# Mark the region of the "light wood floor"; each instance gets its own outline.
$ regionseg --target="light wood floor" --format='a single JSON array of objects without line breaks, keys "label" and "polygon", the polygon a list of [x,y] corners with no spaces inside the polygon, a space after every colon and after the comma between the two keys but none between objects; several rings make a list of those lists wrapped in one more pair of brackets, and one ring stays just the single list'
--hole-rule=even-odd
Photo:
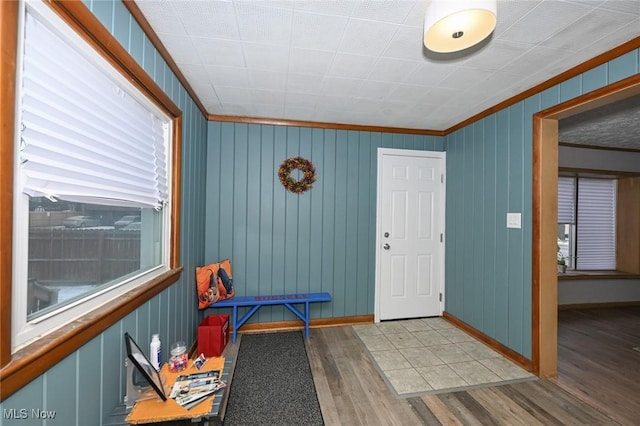
[{"label": "light wood floor", "polygon": [[636,425],[640,424],[640,351],[634,350],[634,346],[640,349],[640,307],[627,307],[623,308],[613,308],[570,310],[560,310],[559,315],[559,359],[557,384],[577,395],[586,402],[604,412],[621,424]]},{"label": "light wood floor", "polygon": [[[335,327],[312,329],[307,348],[315,384],[324,420],[327,425],[368,425],[509,425],[637,425],[640,411],[640,353],[629,348],[640,345],[640,308],[624,308],[617,310],[561,311],[559,325],[559,378],[552,380],[540,380],[453,393],[403,399],[396,399],[380,377],[351,327]],[[228,345],[225,356],[233,356],[238,345]]]}]

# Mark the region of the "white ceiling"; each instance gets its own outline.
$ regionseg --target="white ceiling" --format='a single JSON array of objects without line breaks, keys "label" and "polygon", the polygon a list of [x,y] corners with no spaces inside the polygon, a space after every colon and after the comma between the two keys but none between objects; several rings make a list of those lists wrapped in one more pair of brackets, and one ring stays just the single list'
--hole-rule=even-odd
[{"label": "white ceiling", "polygon": [[137,4],[184,75],[209,114],[433,130],[445,130],[494,105],[640,35],[640,0],[498,0],[498,24],[491,37],[480,45],[454,54],[435,54],[425,49],[422,43],[424,14],[429,1],[394,1],[372,0],[341,1],[291,0],[221,0],[199,1],[173,0],[137,0]]}]

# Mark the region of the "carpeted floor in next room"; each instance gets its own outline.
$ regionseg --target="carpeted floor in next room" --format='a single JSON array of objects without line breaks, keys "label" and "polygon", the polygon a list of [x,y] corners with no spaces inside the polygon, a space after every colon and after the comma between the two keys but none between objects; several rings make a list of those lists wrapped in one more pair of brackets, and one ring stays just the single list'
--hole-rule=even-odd
[{"label": "carpeted floor in next room", "polygon": [[537,379],[535,375],[529,373],[495,351],[458,328],[441,318],[426,318],[422,319],[389,321],[368,325],[352,326],[388,387],[396,396],[401,398],[471,389]]}]

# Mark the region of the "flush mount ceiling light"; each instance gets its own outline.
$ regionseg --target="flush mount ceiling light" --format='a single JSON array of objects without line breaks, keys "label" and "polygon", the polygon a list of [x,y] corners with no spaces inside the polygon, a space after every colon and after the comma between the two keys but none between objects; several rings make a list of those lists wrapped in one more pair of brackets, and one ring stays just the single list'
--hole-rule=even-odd
[{"label": "flush mount ceiling light", "polygon": [[424,45],[433,52],[444,53],[456,52],[470,47],[482,41],[494,30],[496,23],[497,0],[434,0],[428,5],[425,17],[424,32]]}]

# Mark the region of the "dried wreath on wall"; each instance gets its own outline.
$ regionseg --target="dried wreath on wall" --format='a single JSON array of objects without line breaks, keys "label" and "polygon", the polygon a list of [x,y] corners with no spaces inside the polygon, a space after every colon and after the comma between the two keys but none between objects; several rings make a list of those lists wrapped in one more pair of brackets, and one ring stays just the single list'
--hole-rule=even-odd
[{"label": "dried wreath on wall", "polygon": [[[301,157],[293,157],[284,161],[279,167],[278,174],[280,181],[286,190],[299,194],[310,189],[315,181],[315,168],[311,162]],[[299,180],[293,180],[291,177],[291,172],[296,169],[300,170],[303,174],[303,177]]]}]

